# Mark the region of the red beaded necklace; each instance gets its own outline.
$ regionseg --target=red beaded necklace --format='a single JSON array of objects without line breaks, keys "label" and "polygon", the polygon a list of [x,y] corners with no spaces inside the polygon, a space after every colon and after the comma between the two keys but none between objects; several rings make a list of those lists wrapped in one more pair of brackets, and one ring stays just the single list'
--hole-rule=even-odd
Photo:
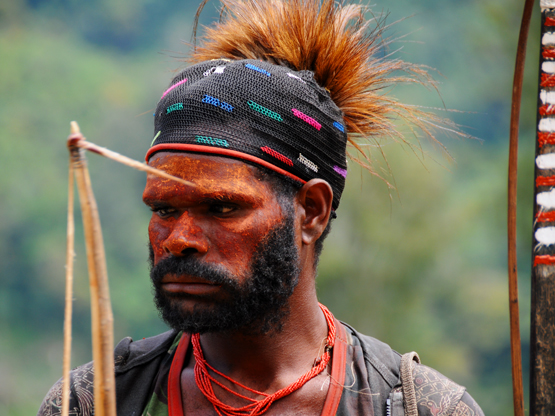
[{"label": "red beaded necklace", "polygon": [[[328,325],[328,334],[323,355],[317,360],[311,370],[304,374],[296,381],[290,385],[271,394],[257,391],[239,383],[215,369],[206,362],[201,347],[199,334],[192,334],[191,340],[196,361],[194,369],[196,384],[204,395],[213,405],[218,415],[235,416],[258,416],[267,411],[273,402],[296,391],[310,380],[322,372],[327,366],[331,358],[330,352],[335,343],[336,333],[334,318],[330,311],[324,305],[319,304]],[[251,403],[241,407],[234,407],[227,405],[219,400],[216,396],[212,387],[212,383],[233,394]],[[224,385],[213,377],[208,371],[208,369],[241,388],[263,397],[263,399],[258,400],[250,398],[234,391]]]}]

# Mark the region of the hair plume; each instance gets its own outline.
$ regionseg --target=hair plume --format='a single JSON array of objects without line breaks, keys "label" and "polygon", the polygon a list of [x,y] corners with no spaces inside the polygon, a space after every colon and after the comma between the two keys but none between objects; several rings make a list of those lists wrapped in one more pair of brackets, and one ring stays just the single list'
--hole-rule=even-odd
[{"label": "hair plume", "polygon": [[[349,142],[356,151],[362,153],[358,157],[351,155],[351,159],[368,168],[375,175],[380,176],[371,166],[371,158],[361,145],[364,140],[369,140],[379,147],[381,138],[393,139],[414,146],[414,141],[403,136],[396,126],[398,120],[409,126],[410,135],[417,139],[422,136],[430,138],[444,150],[443,146],[435,139],[434,133],[438,128],[463,136],[454,123],[417,107],[401,103],[388,93],[397,84],[417,83],[432,89],[436,86],[426,67],[409,63],[402,60],[385,56],[391,39],[384,37],[385,21],[383,15],[367,19],[368,7],[361,4],[347,4],[343,1],[325,0],[221,0],[222,8],[220,21],[206,28],[204,34],[198,41],[188,61],[193,63],[222,58],[234,60],[247,59],[256,59],[287,66],[296,71],[305,70],[313,71],[316,82],[329,91],[332,99],[343,112]],[[204,0],[198,9],[195,24],[195,35],[199,15],[208,0]]]}]

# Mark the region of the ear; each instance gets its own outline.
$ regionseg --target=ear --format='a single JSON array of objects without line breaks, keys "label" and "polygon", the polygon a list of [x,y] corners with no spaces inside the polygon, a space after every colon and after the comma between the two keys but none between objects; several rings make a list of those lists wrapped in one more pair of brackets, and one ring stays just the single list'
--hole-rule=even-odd
[{"label": "ear", "polygon": [[320,237],[327,226],[332,207],[333,193],[331,186],[325,180],[319,179],[312,179],[301,188],[297,194],[297,200],[300,206],[299,212],[301,219],[302,240],[303,244],[308,245],[312,244]]}]

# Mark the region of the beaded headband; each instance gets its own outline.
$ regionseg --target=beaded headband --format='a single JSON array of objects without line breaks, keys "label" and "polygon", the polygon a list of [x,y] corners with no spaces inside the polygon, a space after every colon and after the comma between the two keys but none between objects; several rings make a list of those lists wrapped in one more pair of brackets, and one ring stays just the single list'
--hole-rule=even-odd
[{"label": "beaded headband", "polygon": [[236,158],[260,165],[303,183],[315,178],[325,179],[333,189],[333,210],[338,207],[347,174],[346,157],[347,137],[341,112],[331,99],[329,93],[315,82],[311,71],[294,71],[286,67],[255,60],[214,60],[197,64],[181,71],[173,80],[169,88],[164,92],[155,112],[155,138],[146,156],[147,162],[154,153],[164,150],[198,152]]}]

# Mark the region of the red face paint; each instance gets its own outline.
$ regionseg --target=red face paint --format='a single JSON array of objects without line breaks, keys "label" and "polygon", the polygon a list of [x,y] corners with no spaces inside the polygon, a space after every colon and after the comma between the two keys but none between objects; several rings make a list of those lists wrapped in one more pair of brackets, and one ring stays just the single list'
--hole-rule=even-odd
[{"label": "red face paint", "polygon": [[[167,256],[195,255],[199,261],[220,266],[239,278],[248,275],[250,264],[257,246],[269,230],[282,220],[282,212],[270,185],[254,176],[255,168],[240,161],[228,158],[195,154],[161,152],[154,155],[149,162],[150,165],[193,183],[195,187],[189,186],[148,174],[143,200],[153,211],[149,227],[149,237],[154,253],[154,264]],[[187,290],[190,294],[217,289],[197,286],[194,278],[187,278],[188,287],[169,284],[171,280],[179,281],[179,276],[168,277],[165,289],[169,291]]]}]

